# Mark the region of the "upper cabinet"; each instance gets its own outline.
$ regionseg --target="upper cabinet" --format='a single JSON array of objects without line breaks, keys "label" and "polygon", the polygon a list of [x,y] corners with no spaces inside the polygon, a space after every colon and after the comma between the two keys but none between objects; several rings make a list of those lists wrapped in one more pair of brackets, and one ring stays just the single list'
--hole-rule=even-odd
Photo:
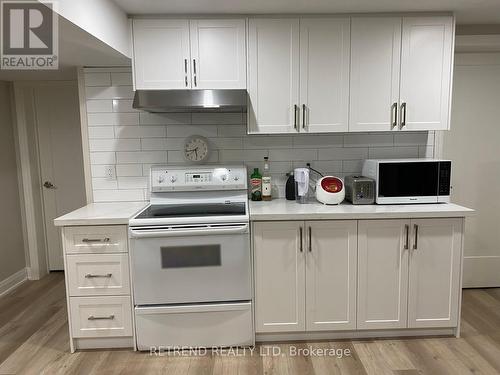
[{"label": "upper cabinet", "polygon": [[452,16],[410,16],[408,17],[357,17],[352,19],[351,38],[350,118],[349,123],[349,131],[433,130],[449,130],[449,120],[451,88],[454,20]]},{"label": "upper cabinet", "polygon": [[245,19],[201,20],[143,19],[137,19],[133,21],[134,66],[135,89],[246,89],[246,66]]},{"label": "upper cabinet", "polygon": [[248,63],[249,77],[248,88],[250,97],[249,116],[249,133],[343,132],[348,130],[348,121],[350,28],[350,18],[333,18],[269,19],[249,19],[249,58]]},{"label": "upper cabinet", "polygon": [[362,17],[352,19],[351,33],[352,37],[351,41],[350,116],[349,131],[388,131],[397,125],[397,118],[396,113],[399,100],[401,33],[401,17]]},{"label": "upper cabinet", "polygon": [[248,34],[248,75],[249,79],[248,86],[249,97],[248,118],[249,133],[290,133],[298,131],[299,79],[299,20],[290,18],[280,19],[269,19],[250,19]]},{"label": "upper cabinet", "polygon": [[451,90],[453,51],[453,45],[454,41],[453,34],[454,25],[452,17],[403,17],[401,65],[400,104],[401,102],[403,121],[399,125],[405,130],[413,131],[420,130],[449,130],[450,95]]}]

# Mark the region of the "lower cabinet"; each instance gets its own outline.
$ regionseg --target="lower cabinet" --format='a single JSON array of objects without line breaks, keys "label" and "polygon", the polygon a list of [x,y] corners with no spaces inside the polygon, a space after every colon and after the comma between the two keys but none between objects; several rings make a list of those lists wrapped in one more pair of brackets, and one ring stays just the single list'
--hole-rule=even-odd
[{"label": "lower cabinet", "polygon": [[254,240],[255,274],[256,332],[290,332],[297,331],[350,330],[356,328],[356,304],[357,220],[348,221],[314,221],[256,222],[253,227]]},{"label": "lower cabinet", "polygon": [[255,316],[257,333],[356,330],[379,330],[421,328],[441,328],[458,327],[461,288],[460,283],[463,228],[463,218],[440,218],[435,219],[343,220],[311,221],[255,222],[253,226],[255,281]]}]

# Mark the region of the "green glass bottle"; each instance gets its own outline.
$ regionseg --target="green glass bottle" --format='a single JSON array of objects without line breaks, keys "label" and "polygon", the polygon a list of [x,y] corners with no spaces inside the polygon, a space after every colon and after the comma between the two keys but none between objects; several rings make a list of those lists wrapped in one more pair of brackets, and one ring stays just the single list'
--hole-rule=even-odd
[{"label": "green glass bottle", "polygon": [[262,176],[258,168],[254,168],[254,170],[250,177],[251,193],[251,200],[254,201],[261,201],[262,199]]}]

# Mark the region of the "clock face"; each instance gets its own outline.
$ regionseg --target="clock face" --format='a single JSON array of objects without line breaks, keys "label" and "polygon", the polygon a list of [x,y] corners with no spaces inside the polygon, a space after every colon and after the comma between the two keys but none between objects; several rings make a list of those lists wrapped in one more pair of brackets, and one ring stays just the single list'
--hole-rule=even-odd
[{"label": "clock face", "polygon": [[208,140],[201,136],[192,136],[185,139],[184,150],[184,156],[187,161],[194,162],[203,162],[207,160],[209,155],[209,147]]}]

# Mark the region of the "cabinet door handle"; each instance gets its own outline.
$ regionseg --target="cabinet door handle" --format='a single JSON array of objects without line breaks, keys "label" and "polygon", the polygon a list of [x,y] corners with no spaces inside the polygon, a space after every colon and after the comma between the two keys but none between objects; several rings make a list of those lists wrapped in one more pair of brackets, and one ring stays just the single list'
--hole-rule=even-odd
[{"label": "cabinet door handle", "polygon": [[309,252],[312,252],[312,229],[309,225],[308,230],[308,247]]},{"label": "cabinet door handle", "polygon": [[194,82],[194,86],[197,87],[197,76],[196,61],[197,60],[193,59],[193,71],[194,75],[193,76]]},{"label": "cabinet door handle", "polygon": [[114,315],[104,316],[94,316],[92,315],[88,317],[88,320],[112,320],[116,317]]},{"label": "cabinet door handle", "polygon": [[415,224],[414,227],[414,241],[413,250],[417,250],[418,246],[418,232],[419,228],[417,224]]},{"label": "cabinet door handle", "polygon": [[409,249],[409,226],[407,223],[405,226],[405,235],[406,233],[405,242],[404,249],[407,250]]},{"label": "cabinet door handle", "polygon": [[298,107],[295,103],[294,108],[294,129],[298,130],[297,127],[297,113]]},{"label": "cabinet door handle", "polygon": [[110,278],[112,277],[112,273],[107,273],[109,274],[87,274],[86,273],[85,278]]},{"label": "cabinet door handle", "polygon": [[101,239],[83,238],[82,241],[84,243],[99,243],[101,242],[106,243],[110,242],[110,238],[106,237],[106,238]]},{"label": "cabinet door handle", "polygon": [[406,102],[403,102],[401,105],[401,130],[405,125],[406,127]]},{"label": "cabinet door handle", "polygon": [[184,63],[185,79],[185,87],[188,87],[188,71],[187,73],[188,65],[188,59],[184,59]]},{"label": "cabinet door handle", "polygon": [[302,128],[305,129],[306,127],[306,109],[307,109],[305,104],[303,104],[302,107]]},{"label": "cabinet door handle", "polygon": [[395,128],[397,125],[397,106],[398,108],[396,101],[391,107],[391,122],[392,128]]},{"label": "cabinet door handle", "polygon": [[301,226],[299,229],[299,249],[302,254],[303,251],[303,230]]}]

